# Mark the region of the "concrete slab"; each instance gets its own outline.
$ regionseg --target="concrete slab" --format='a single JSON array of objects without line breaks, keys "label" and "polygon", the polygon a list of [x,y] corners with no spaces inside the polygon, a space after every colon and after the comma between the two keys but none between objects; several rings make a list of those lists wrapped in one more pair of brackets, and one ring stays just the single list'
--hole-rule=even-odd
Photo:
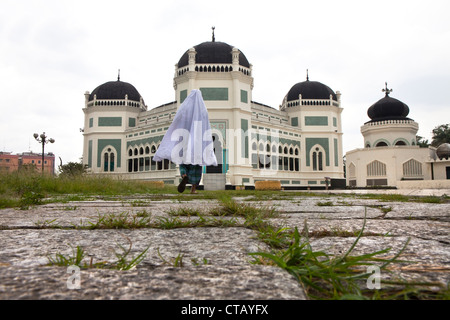
[{"label": "concrete slab", "polygon": [[[169,196],[153,200],[144,196],[138,199],[122,198],[117,201],[86,201],[43,205],[26,210],[8,209],[0,210],[0,299],[227,299],[233,300],[272,299],[307,300],[304,288],[291,275],[276,266],[252,264],[251,252],[272,250],[257,238],[257,232],[241,227],[195,227],[163,230],[159,228],[85,230],[78,227],[94,224],[103,216],[146,216],[150,219],[169,218],[171,209],[192,208],[206,214],[210,209],[219,206],[216,200],[175,201]],[[415,264],[395,264],[385,277],[399,276],[403,278],[444,283],[450,282],[450,204],[390,202],[329,194],[320,196],[293,196],[283,200],[251,201],[251,196],[237,199],[256,207],[274,207],[279,213],[279,217],[268,219],[271,224],[302,230],[307,222],[311,244],[315,250],[325,250],[328,254],[339,255],[351,246],[366,217],[365,233],[354,250],[354,254],[375,252],[387,248],[392,248],[386,256],[394,256],[410,237],[410,242],[400,259],[415,261]],[[86,261],[114,263],[123,249],[131,245],[129,259],[148,249],[145,259],[134,269],[130,271],[102,269],[81,269],[81,289],[68,290],[67,281],[70,275],[65,267],[47,266],[49,259],[57,254],[73,255],[72,248],[82,247],[87,255]],[[176,261],[183,263],[181,267],[174,267]],[[230,219],[230,217],[210,217],[216,219]]]}]

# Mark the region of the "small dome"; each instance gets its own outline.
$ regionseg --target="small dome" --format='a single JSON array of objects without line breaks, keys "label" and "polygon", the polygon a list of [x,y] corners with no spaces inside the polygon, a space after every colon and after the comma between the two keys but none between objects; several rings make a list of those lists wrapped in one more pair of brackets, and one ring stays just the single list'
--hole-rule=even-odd
[{"label": "small dome", "polygon": [[134,86],[128,83],[119,80],[107,82],[99,86],[93,90],[89,97],[89,101],[93,101],[96,94],[96,99],[103,100],[116,100],[125,99],[125,95],[128,95],[128,99],[135,101],[140,101],[141,96],[137,90]]},{"label": "small dome", "polygon": [[[212,41],[202,43],[194,47],[196,51],[196,63],[200,64],[215,63],[232,64],[232,53],[233,47],[227,43]],[[186,66],[189,62],[188,49],[183,55],[180,59],[178,63],[179,68]],[[244,54],[240,51],[239,58],[239,64],[245,67],[250,68],[250,64]]]},{"label": "small dome", "polygon": [[437,157],[441,160],[444,159],[448,160],[450,156],[450,143],[443,143],[436,149],[436,153]]},{"label": "small dome", "polygon": [[308,81],[301,82],[294,85],[289,91],[287,95],[287,102],[292,101],[298,100],[300,94],[302,97],[302,99],[318,99],[325,100],[330,99],[330,95],[333,100],[337,101],[337,97],[335,93],[332,89],[325,85],[319,82],[315,81],[311,81],[307,80]]},{"label": "small dome", "polygon": [[409,113],[409,107],[404,103],[394,98],[391,98],[389,95],[392,90],[387,88],[387,83],[386,85],[386,89],[381,90],[386,93],[385,97],[381,99],[375,103],[368,109],[367,113],[372,122],[382,121],[387,120],[412,120],[406,117]]},{"label": "small dome", "polygon": [[371,122],[387,120],[411,120],[405,117],[409,114],[409,107],[402,102],[396,99],[386,96],[371,106],[368,110],[367,114],[371,118]]}]

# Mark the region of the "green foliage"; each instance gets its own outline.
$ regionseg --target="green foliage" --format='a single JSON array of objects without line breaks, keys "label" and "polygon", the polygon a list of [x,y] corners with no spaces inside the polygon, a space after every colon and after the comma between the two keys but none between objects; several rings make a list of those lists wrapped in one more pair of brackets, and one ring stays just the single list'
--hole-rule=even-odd
[{"label": "green foliage", "polygon": [[9,173],[4,173],[0,174],[0,179],[2,182],[0,185],[0,208],[15,207],[20,207],[26,209],[32,205],[37,205],[54,201],[70,201],[76,199],[80,200],[84,197],[95,196],[110,196],[142,194],[164,194],[176,192],[175,187],[171,186],[162,188],[158,188],[148,183],[141,181],[128,181],[115,179],[106,176],[88,175],[76,175],[64,174],[57,177],[49,175],[43,175],[35,171],[22,170]]},{"label": "green foliage", "polygon": [[311,298],[318,299],[369,299],[372,291],[362,289],[361,281],[366,281],[370,275],[360,268],[364,266],[370,266],[377,263],[382,271],[388,264],[400,261],[396,260],[406,247],[409,241],[407,241],[402,249],[390,259],[384,259],[376,256],[388,253],[390,248],[367,254],[352,256],[350,255],[362,235],[365,225],[365,220],[363,228],[350,248],[341,256],[334,256],[323,251],[314,251],[309,242],[307,227],[305,223],[305,238],[302,238],[296,227],[293,234],[291,243],[287,249],[272,253],[263,252],[251,253],[251,255],[267,259],[284,269],[294,276],[297,280],[305,285],[307,293]]},{"label": "green foliage", "polygon": [[318,206],[332,206],[334,205],[332,201],[320,201],[315,204]]},{"label": "green foliage", "polygon": [[70,178],[79,177],[86,173],[86,171],[88,167],[87,165],[83,165],[82,163],[68,162],[67,164],[59,166],[60,176],[61,177]]},{"label": "green foliage", "polygon": [[170,261],[168,261],[164,258],[162,256],[159,250],[159,248],[157,248],[157,253],[159,257],[163,262],[164,264],[175,267],[183,267],[183,257],[184,255],[180,253],[175,258],[171,258]]},{"label": "green foliage", "polygon": [[138,214],[140,215],[132,215],[128,212],[123,212],[118,215],[112,214],[99,215],[97,222],[89,222],[87,229],[132,229],[149,227],[151,223],[151,219],[150,215]]},{"label": "green foliage", "polygon": [[444,124],[434,128],[432,131],[433,137],[432,135],[432,140],[431,145],[435,147],[437,147],[443,143],[450,143],[450,124]]},{"label": "green foliage", "polygon": [[83,248],[78,245],[75,250],[72,246],[72,255],[68,256],[58,253],[53,257],[49,256],[48,255],[49,265],[64,266],[69,266],[74,265],[84,269],[91,268],[105,268],[119,270],[129,270],[134,268],[143,261],[150,246],[145,249],[134,257],[129,257],[132,249],[132,242],[128,237],[124,236],[128,240],[129,246],[128,248],[117,242],[118,247],[122,250],[119,252],[115,251],[117,261],[110,263],[103,261],[93,263],[93,257],[89,262],[85,262],[86,254]]},{"label": "green foliage", "polygon": [[49,261],[49,265],[66,266],[74,265],[80,267],[86,267],[86,265],[81,263],[85,257],[85,253],[83,248],[79,246],[77,246],[75,250],[72,246],[72,256],[66,256],[62,254],[58,253],[57,254],[56,253],[54,258],[50,256],[47,257]]},{"label": "green foliage", "polygon": [[427,148],[430,144],[428,140],[421,136],[417,135],[416,138],[417,145],[422,148]]}]

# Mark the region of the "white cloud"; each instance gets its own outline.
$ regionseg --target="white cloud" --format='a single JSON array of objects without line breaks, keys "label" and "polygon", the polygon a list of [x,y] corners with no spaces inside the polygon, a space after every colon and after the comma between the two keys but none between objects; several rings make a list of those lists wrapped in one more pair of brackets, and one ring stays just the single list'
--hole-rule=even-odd
[{"label": "white cloud", "polygon": [[0,4],[0,85],[1,91],[0,150],[18,153],[29,149],[40,150],[32,136],[34,132],[46,131],[57,142],[47,148],[65,161],[78,161],[82,153],[82,137],[78,129],[83,126],[83,93],[117,77],[117,70],[121,68],[121,80],[134,84],[151,108],[174,100],[173,81],[174,65],[188,48],[211,39],[211,26],[216,26],[216,39],[238,47],[253,65],[255,81],[253,100],[277,108],[287,91],[296,83],[304,80],[308,68],[311,80],[319,81],[342,93],[343,110],[344,152],[364,145],[358,128],[368,120],[367,109],[384,95],[381,91],[386,80],[394,90],[392,96],[406,103],[411,108],[410,117],[419,122],[419,134],[431,140],[431,131],[435,126],[450,122],[446,96],[450,83],[450,21],[447,17],[450,7],[448,0],[418,1],[276,1],[168,1],[158,2],[136,1],[59,1],[3,0]]}]

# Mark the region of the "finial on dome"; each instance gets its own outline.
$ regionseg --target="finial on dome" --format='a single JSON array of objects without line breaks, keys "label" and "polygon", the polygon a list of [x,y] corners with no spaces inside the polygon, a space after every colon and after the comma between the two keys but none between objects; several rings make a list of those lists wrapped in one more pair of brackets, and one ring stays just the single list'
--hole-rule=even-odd
[{"label": "finial on dome", "polygon": [[307,68],[307,75],[306,80],[309,81],[309,71]]},{"label": "finial on dome", "polygon": [[120,69],[118,69],[118,76],[117,81],[120,81]]},{"label": "finial on dome", "polygon": [[215,31],[215,26],[213,26],[212,29],[212,42],[215,42],[215,32],[214,29]]},{"label": "finial on dome", "polygon": [[382,89],[382,92],[386,92],[385,93],[387,97],[393,90],[392,89],[388,89],[387,84],[387,82],[385,82],[385,89]]}]

